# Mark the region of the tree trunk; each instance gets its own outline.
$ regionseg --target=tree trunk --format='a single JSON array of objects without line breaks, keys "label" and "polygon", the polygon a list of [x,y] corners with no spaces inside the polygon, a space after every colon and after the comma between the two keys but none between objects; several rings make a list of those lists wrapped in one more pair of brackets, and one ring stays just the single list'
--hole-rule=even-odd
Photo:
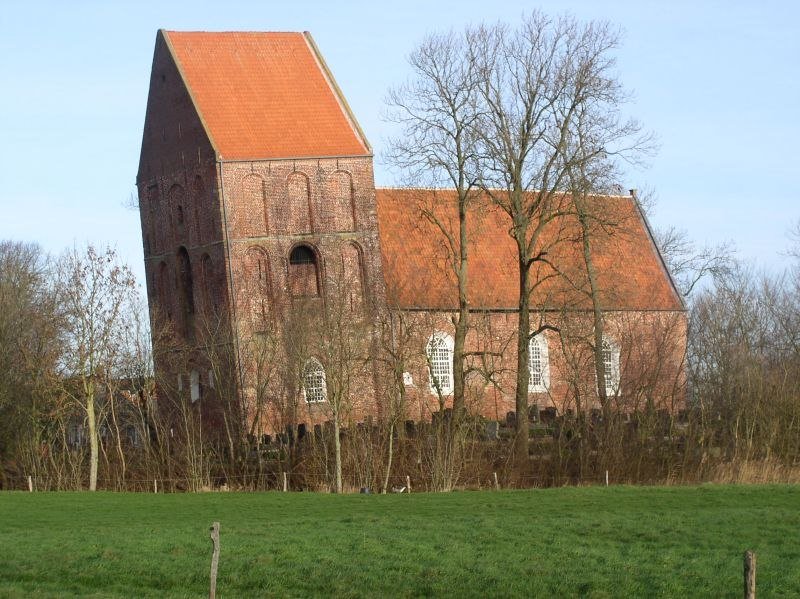
[{"label": "tree trunk", "polygon": [[382,490],[382,494],[386,494],[388,489],[390,475],[392,466],[393,456],[393,437],[395,425],[393,420],[390,424],[388,439],[388,452],[387,463]]},{"label": "tree trunk", "polygon": [[335,492],[341,494],[343,489],[342,484],[342,461],[341,452],[340,429],[339,416],[338,411],[334,415],[334,436],[335,458]]},{"label": "tree trunk", "polygon": [[516,418],[515,453],[518,463],[524,465],[528,463],[528,447],[529,427],[528,423],[529,361],[530,313],[528,285],[528,277],[529,271],[524,238],[517,241],[519,253],[519,302],[517,344],[517,373],[515,398]]},{"label": "tree trunk", "polygon": [[453,364],[454,389],[453,410],[453,420],[456,425],[460,422],[465,411],[465,371],[464,362],[465,342],[469,324],[469,311],[467,291],[468,289],[467,200],[463,191],[459,189],[459,248],[458,265],[456,269],[458,284],[458,301],[459,309],[458,318],[455,324],[455,330]]},{"label": "tree trunk", "polygon": [[95,401],[93,389],[87,394],[86,401],[87,418],[89,431],[90,449],[90,467],[89,490],[96,491],[97,485],[99,454],[99,447],[95,409]]}]

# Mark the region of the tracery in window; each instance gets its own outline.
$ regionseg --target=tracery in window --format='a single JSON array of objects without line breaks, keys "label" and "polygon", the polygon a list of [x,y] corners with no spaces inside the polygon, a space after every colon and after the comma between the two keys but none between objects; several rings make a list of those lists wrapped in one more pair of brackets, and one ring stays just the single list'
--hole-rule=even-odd
[{"label": "tracery in window", "polygon": [[326,401],[327,395],[325,371],[321,363],[316,358],[311,358],[306,361],[303,376],[303,394],[307,403],[318,403]]},{"label": "tracery in window", "polygon": [[427,344],[426,351],[429,369],[431,392],[436,394],[447,395],[451,394],[453,390],[453,353],[454,343],[452,337],[444,333],[437,332],[432,335]]},{"label": "tracery in window", "polygon": [[607,339],[603,339],[602,346],[602,357],[604,368],[605,387],[606,395],[616,395],[619,393],[620,381],[620,354],[619,347],[615,344]]},{"label": "tracery in window", "polygon": [[546,392],[550,386],[548,345],[546,338],[543,333],[532,337],[529,343],[529,390],[532,392]]}]

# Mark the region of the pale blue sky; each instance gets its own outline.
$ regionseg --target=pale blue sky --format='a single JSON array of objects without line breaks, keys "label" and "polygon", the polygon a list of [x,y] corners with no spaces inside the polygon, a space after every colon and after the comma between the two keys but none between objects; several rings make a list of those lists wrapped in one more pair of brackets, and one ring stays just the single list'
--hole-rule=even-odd
[{"label": "pale blue sky", "polygon": [[606,19],[624,28],[624,43],[618,54],[620,79],[636,96],[629,110],[660,137],[661,149],[648,170],[629,173],[623,187],[654,187],[659,199],[653,221],[657,226],[674,225],[687,229],[698,242],[734,240],[741,256],[773,269],[782,266],[788,225],[800,217],[797,174],[800,154],[800,4],[793,2],[646,2],[542,2],[467,0],[440,2],[238,2],[234,0],[210,2],[47,2],[2,0],[0,14],[0,238],[37,241],[52,253],[78,242],[112,243],[140,276],[143,271],[138,215],[122,206],[134,189],[154,40],[157,28],[184,30],[311,30],[376,152],[376,184],[385,186],[395,181],[379,159],[389,129],[380,119],[386,89],[409,75],[404,58],[426,32],[499,19],[512,21],[535,6],[553,14],[567,9],[580,19]]}]

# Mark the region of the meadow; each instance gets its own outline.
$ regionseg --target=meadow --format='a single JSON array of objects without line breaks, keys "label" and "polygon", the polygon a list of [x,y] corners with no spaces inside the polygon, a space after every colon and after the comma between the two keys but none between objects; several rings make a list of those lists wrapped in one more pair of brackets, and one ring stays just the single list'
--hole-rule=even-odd
[{"label": "meadow", "polygon": [[758,592],[761,597],[800,597],[800,486],[729,486],[707,485],[696,487],[599,487],[439,494],[345,495],[294,493],[119,494],[0,492],[0,597],[207,597],[211,546],[207,530],[212,521],[221,522],[221,550],[217,597],[412,596],[740,597],[742,592],[742,553],[752,548],[758,557]]}]

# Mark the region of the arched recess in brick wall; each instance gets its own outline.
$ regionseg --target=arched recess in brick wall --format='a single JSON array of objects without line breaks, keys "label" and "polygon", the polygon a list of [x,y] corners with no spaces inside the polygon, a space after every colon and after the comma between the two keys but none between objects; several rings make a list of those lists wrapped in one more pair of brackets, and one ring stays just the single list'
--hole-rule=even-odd
[{"label": "arched recess in brick wall", "polygon": [[202,308],[204,312],[204,317],[209,321],[208,324],[211,325],[217,324],[210,321],[218,314],[217,293],[216,277],[212,260],[208,253],[204,253],[201,258],[201,266],[200,271],[201,277],[202,299]]},{"label": "arched recess in brick wall", "polygon": [[332,173],[327,177],[326,195],[324,199],[325,211],[329,216],[330,220],[329,225],[331,231],[354,231],[354,212],[352,178],[348,172],[339,170]]},{"label": "arched recess in brick wall", "polygon": [[290,234],[310,233],[312,220],[310,206],[310,184],[307,175],[298,171],[290,174],[286,181],[286,202],[284,206],[277,206],[278,211],[283,213],[285,230],[282,232]]},{"label": "arched recess in brick wall", "polygon": [[165,318],[168,322],[172,321],[172,309],[170,303],[170,281],[168,264],[162,260],[157,267],[156,280],[156,289],[154,295],[157,302],[157,317],[161,318]]},{"label": "arched recess in brick wall", "polygon": [[196,175],[192,183],[191,193],[192,195],[192,204],[193,220],[192,227],[193,233],[191,237],[197,243],[202,243],[206,240],[210,240],[205,224],[202,218],[206,204],[205,191],[205,186],[201,175]]},{"label": "arched recess in brick wall", "polygon": [[350,309],[353,311],[360,309],[363,303],[364,294],[365,296],[362,252],[360,247],[354,242],[348,242],[342,245],[341,252],[341,266],[340,271],[342,279],[340,288],[346,295],[346,300],[349,304]]},{"label": "arched recess in brick wall", "polygon": [[164,244],[162,233],[159,229],[158,224],[162,219],[160,212],[160,195],[158,186],[154,184],[148,186],[146,194],[148,207],[147,227],[149,231],[151,242],[151,248],[154,253],[159,253],[163,250]]},{"label": "arched recess in brick wall", "polygon": [[244,177],[242,184],[242,190],[245,209],[244,214],[239,217],[244,219],[244,230],[247,235],[254,236],[268,235],[268,223],[265,183],[261,176],[251,173]]},{"label": "arched recess in brick wall", "polygon": [[294,297],[311,297],[320,295],[319,260],[316,250],[307,245],[298,245],[293,248],[289,255],[287,279],[289,292]]},{"label": "arched recess in brick wall", "polygon": [[184,209],[185,203],[185,192],[183,186],[176,184],[170,188],[168,195],[168,202],[170,209],[170,216],[169,221],[173,238],[177,242],[184,241],[186,229]]},{"label": "arched recess in brick wall", "polygon": [[182,332],[186,338],[193,339],[195,310],[193,276],[192,274],[191,261],[188,252],[185,247],[181,246],[177,251],[176,260],[176,272],[177,296],[179,301],[178,306],[181,318],[180,322]]},{"label": "arched recess in brick wall", "polygon": [[247,295],[251,320],[254,330],[258,331],[265,330],[267,326],[271,296],[271,279],[268,255],[262,247],[255,246],[248,249],[245,255],[244,265]]}]

